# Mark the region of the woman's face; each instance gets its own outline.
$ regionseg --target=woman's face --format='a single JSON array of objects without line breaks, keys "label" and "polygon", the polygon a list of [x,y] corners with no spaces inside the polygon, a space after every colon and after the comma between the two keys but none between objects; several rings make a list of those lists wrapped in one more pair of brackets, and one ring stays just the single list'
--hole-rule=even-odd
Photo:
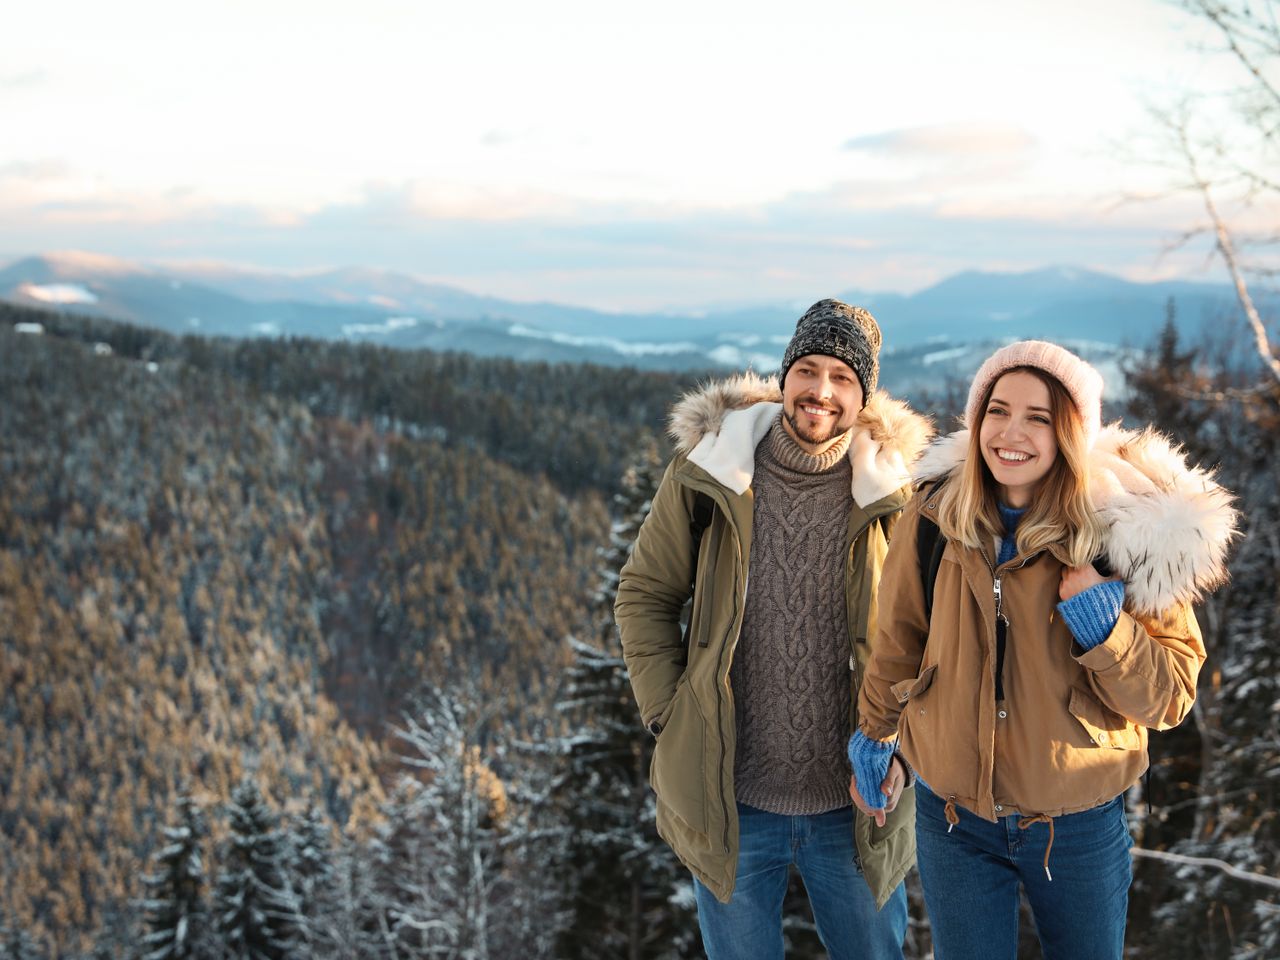
[{"label": "woman's face", "polygon": [[1039,377],[1023,371],[1016,371],[1004,375],[997,380],[983,415],[979,432],[979,442],[984,461],[1000,488],[1000,499],[1009,507],[1020,508],[1028,506],[1037,485],[1051,469],[1058,455],[1058,445],[1054,430],[1049,389]]}]

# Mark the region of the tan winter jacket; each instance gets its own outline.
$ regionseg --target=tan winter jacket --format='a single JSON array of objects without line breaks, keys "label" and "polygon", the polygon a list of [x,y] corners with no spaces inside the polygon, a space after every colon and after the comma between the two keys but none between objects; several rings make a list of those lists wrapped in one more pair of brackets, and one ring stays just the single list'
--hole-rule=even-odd
[{"label": "tan winter jacket", "polygon": [[[937,494],[929,487],[906,508],[887,561],[881,587],[879,628],[860,696],[861,729],[869,738],[885,739],[899,732],[901,750],[930,789],[988,820],[1013,814],[1054,816],[1090,809],[1124,792],[1147,769],[1147,729],[1166,729],[1180,723],[1190,710],[1205,651],[1190,602],[1225,578],[1223,559],[1237,519],[1228,494],[1202,471],[1190,469],[1161,436],[1110,427],[1104,430],[1090,458],[1094,501],[1108,529],[1106,559],[1126,584],[1125,608],[1107,640],[1085,653],[1055,609],[1063,564],[1047,551],[1017,557],[993,570],[994,544],[982,552],[947,542],[935,583],[931,622],[926,617],[915,543],[921,512],[936,520]],[[966,432],[935,442],[916,474],[932,480],[954,469],[965,454]],[[995,582],[998,576],[1008,626],[1003,701],[995,698]]]},{"label": "tan winter jacket", "polygon": [[[782,404],[777,384],[747,375],[688,396],[673,410],[672,429],[678,452],[668,468],[620,578],[615,610],[630,678],[643,721],[657,737],[649,778],[657,796],[657,829],[685,865],[722,901],[732,896],[738,856],[738,822],[734,792],[735,715],[729,673],[742,622],[753,525],[752,477],[755,448],[770,428]],[[856,423],[851,446],[853,507],[847,519],[850,543],[845,576],[851,655],[849,710],[854,711],[859,677],[876,620],[875,594],[890,532],[909,495],[909,469],[929,437],[927,422],[881,392],[874,394]],[[863,874],[881,905],[914,863],[914,798],[910,790],[883,829],[861,814],[855,820],[855,838]],[[715,505],[713,520],[701,538],[688,649],[682,638],[679,615],[689,597],[694,558],[690,520],[697,491],[706,493]]]}]

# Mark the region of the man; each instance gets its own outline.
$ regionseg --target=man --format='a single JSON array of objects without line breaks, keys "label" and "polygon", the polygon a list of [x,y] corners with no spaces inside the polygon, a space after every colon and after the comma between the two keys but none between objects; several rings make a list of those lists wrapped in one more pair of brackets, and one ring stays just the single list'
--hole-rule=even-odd
[{"label": "man", "polygon": [[[852,730],[860,676],[876,617],[875,595],[889,534],[910,493],[909,468],[931,433],[925,421],[876,388],[881,331],[868,311],[834,300],[823,300],[800,317],[779,371],[781,388],[748,374],[683,398],[670,422],[677,448],[620,578],[615,611],[632,685],[646,727],[657,739],[651,769],[659,832],[694,875],[701,933],[710,960],[783,957],[781,907],[792,861],[804,880],[820,936],[833,960],[900,958],[907,920],[903,878],[914,862],[913,791],[902,793],[907,771],[894,761],[887,819],[880,823],[852,810],[846,744]],[[692,591],[693,603],[687,638],[681,636],[680,613]]]}]

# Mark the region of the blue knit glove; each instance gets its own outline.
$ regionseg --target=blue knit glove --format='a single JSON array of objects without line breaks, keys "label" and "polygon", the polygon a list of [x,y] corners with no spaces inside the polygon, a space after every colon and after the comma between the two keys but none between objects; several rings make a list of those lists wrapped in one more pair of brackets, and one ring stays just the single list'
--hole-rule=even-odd
[{"label": "blue knit glove", "polygon": [[865,804],[871,809],[883,809],[887,799],[881,790],[881,785],[887,776],[891,760],[895,751],[894,741],[880,742],[866,737],[860,730],[856,730],[849,740],[848,752],[858,792]]},{"label": "blue knit glove", "polygon": [[1124,596],[1124,584],[1117,580],[1108,580],[1080,592],[1071,598],[1057,604],[1057,609],[1081,647],[1087,651],[1103,642],[1115,627],[1122,609]]}]

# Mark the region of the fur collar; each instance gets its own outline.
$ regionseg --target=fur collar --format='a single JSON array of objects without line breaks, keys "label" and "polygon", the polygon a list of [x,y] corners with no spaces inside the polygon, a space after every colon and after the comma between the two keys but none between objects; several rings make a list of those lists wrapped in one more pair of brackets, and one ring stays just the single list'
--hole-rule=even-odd
[{"label": "fur collar", "polygon": [[[1183,451],[1163,435],[1149,428],[1141,431],[1125,430],[1115,423],[1102,430],[1090,454],[1091,493],[1098,513],[1108,529],[1107,560],[1126,582],[1126,605],[1139,614],[1157,615],[1179,602],[1196,602],[1227,579],[1225,556],[1237,533],[1238,516],[1231,494],[1217,483],[1210,472],[1188,466]],[[917,480],[932,480],[954,471],[966,457],[969,432],[963,429],[933,442],[914,471]]]},{"label": "fur collar", "polygon": [[[749,488],[754,467],[755,448],[767,433],[781,407],[782,394],[775,378],[762,378],[752,372],[705,385],[685,395],[672,409],[668,427],[678,453],[688,454],[688,460],[707,471],[715,479],[739,495]],[[910,469],[932,434],[931,423],[882,391],[876,391],[856,420],[848,454],[852,465],[852,495],[858,506],[866,507],[910,482]]]}]

